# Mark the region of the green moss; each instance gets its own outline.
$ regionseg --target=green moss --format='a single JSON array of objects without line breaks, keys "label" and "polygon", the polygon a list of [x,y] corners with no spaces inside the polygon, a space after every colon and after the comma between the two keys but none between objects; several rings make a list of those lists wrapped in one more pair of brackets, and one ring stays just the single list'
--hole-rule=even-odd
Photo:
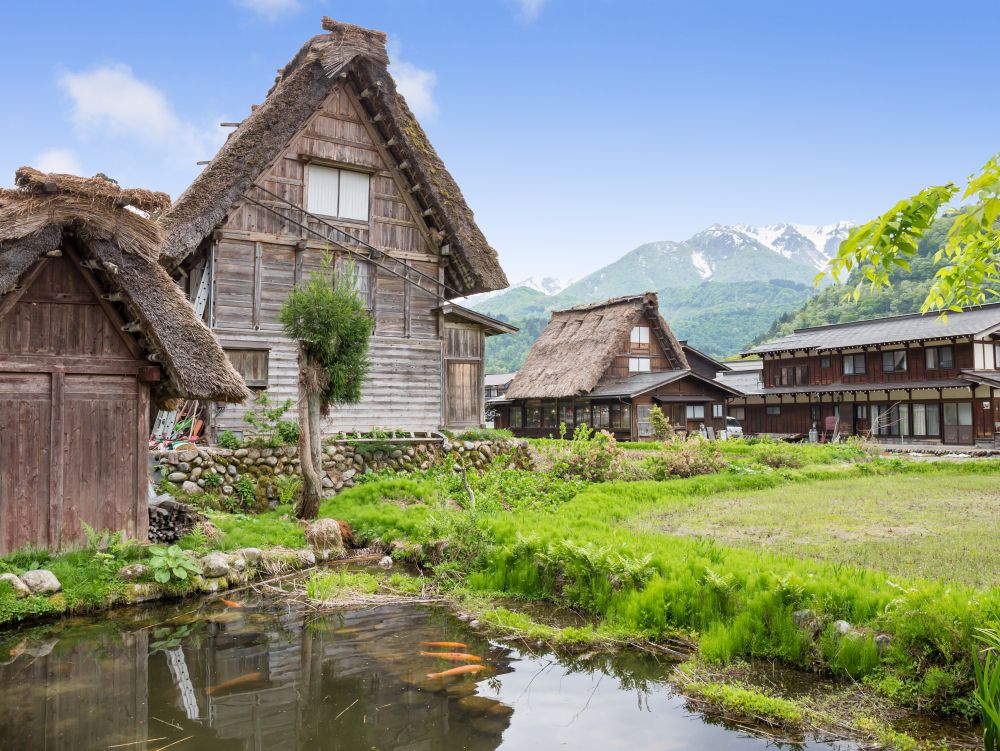
[{"label": "green moss", "polygon": [[751,717],[770,724],[787,727],[801,725],[807,713],[800,705],[790,700],[765,694],[757,689],[722,683],[689,682],[683,687],[687,693],[703,700],[718,709],[745,717]]}]

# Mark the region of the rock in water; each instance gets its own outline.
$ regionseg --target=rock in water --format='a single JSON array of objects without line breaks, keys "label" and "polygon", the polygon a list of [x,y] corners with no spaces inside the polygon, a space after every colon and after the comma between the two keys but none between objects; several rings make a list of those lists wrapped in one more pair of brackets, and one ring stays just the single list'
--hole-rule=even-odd
[{"label": "rock in water", "polygon": [[230,571],[229,558],[225,553],[214,552],[208,554],[201,558],[199,562],[201,566],[203,575],[208,579],[212,579],[222,577],[226,577],[230,575]]},{"label": "rock in water", "polygon": [[51,594],[61,591],[61,584],[52,572],[47,570],[30,570],[21,575],[21,580],[33,594]]},{"label": "rock in water", "polygon": [[305,536],[308,543],[320,560],[342,557],[346,554],[342,536],[341,525],[335,519],[323,518],[310,523],[305,531]]},{"label": "rock in water", "polygon": [[0,582],[8,582],[16,597],[21,598],[30,595],[31,591],[21,579],[12,573],[5,573],[0,576]]},{"label": "rock in water", "polygon": [[387,555],[380,559],[378,563],[379,567],[387,570],[393,568],[393,559]]}]

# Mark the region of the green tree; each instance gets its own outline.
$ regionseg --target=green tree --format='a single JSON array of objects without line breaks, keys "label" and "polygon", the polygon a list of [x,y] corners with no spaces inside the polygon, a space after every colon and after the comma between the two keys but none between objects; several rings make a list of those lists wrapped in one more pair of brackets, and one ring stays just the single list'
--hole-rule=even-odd
[{"label": "green tree", "polygon": [[971,202],[958,208],[951,204],[961,189],[953,183],[929,187],[906,199],[901,200],[885,213],[851,232],[831,262],[829,272],[836,282],[844,275],[856,271],[861,273],[853,288],[853,297],[857,301],[865,288],[877,290],[892,286],[892,275],[900,269],[909,271],[911,260],[917,257],[920,241],[940,216],[950,215],[953,220],[943,244],[934,256],[934,262],[938,267],[920,310],[958,311],[964,306],[981,304],[998,295],[997,287],[1000,282],[1000,233],[996,224],[1000,209],[1000,153],[989,160],[980,172],[969,177],[960,200]]},{"label": "green tree", "polygon": [[361,389],[369,370],[368,341],[373,322],[354,286],[353,268],[339,269],[334,273],[332,258],[326,257],[322,271],[310,274],[306,282],[291,291],[280,312],[280,318],[285,334],[298,344],[300,445],[300,463],[303,480],[301,499],[295,510],[298,518],[311,519],[317,517],[322,494],[322,449],[320,429],[321,418],[333,406],[359,402]]}]

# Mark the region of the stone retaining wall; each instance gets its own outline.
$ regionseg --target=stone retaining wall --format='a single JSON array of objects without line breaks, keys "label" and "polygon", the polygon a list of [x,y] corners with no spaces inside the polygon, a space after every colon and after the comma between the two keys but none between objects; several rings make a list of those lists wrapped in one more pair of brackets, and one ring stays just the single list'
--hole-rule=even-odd
[{"label": "stone retaining wall", "polygon": [[[336,442],[324,446],[324,487],[331,493],[353,486],[355,476],[388,469],[402,472],[425,470],[451,456],[460,460],[466,467],[483,468],[497,456],[510,455],[519,466],[530,467],[531,457],[526,440],[509,439],[492,441],[464,441],[390,442],[375,444]],[[291,475],[299,473],[298,446],[283,446],[274,448],[247,447],[234,450],[212,447],[175,451],[152,451],[153,464],[161,468],[162,477],[190,493],[211,490],[227,496],[233,493],[235,484],[243,474],[251,476],[269,499],[277,498],[273,489],[273,477],[277,475]],[[218,476],[222,482],[207,480],[212,475]]]}]

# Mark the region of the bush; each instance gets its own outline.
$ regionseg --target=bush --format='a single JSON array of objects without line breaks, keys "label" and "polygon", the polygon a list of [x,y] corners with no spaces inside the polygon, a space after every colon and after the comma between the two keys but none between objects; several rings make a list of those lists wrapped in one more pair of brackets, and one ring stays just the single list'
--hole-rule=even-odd
[{"label": "bush", "polygon": [[300,436],[300,427],[298,422],[287,420],[280,420],[277,425],[277,435],[282,445],[294,445],[298,444]]},{"label": "bush", "polygon": [[652,480],[663,480],[678,477],[683,478],[714,473],[726,468],[729,464],[724,457],[718,443],[696,436],[686,440],[676,439],[665,443],[661,452],[657,455],[646,459],[640,467],[640,472],[645,471]]},{"label": "bush", "polygon": [[493,441],[511,439],[514,437],[511,431],[504,429],[480,428],[475,428],[463,432],[455,436],[448,436],[455,440],[464,441]]},{"label": "bush", "polygon": [[796,450],[792,445],[780,442],[769,442],[756,445],[751,455],[760,463],[773,468],[799,468],[803,466],[804,462],[801,456],[801,452]]},{"label": "bush", "polygon": [[[273,404],[267,392],[262,390],[254,399],[253,406],[244,416],[244,421],[256,430],[253,443],[274,448],[285,443],[297,442],[299,434],[299,424],[283,419],[285,414],[293,406],[293,400],[289,398],[277,405]],[[294,425],[294,441],[287,441],[284,436],[291,434],[293,430]]]},{"label": "bush", "polygon": [[[624,452],[617,445],[616,439],[610,432],[603,430],[597,432],[585,425],[580,425],[575,430],[571,440],[555,442],[546,446],[545,450],[552,463],[550,471],[554,476],[569,480],[579,479],[591,482],[603,482],[618,478],[622,475]],[[560,437],[565,437],[566,431],[565,423],[560,425]]]},{"label": "bush", "polygon": [[235,482],[233,495],[228,498],[226,503],[227,509],[232,512],[247,511],[252,508],[256,500],[257,489],[256,484],[252,478],[244,474]]},{"label": "bush", "polygon": [[218,444],[220,448],[235,450],[241,448],[242,444],[239,438],[230,430],[225,430],[218,436]]},{"label": "bush", "polygon": [[674,428],[670,421],[663,412],[659,405],[653,405],[651,409],[649,422],[653,433],[654,438],[658,441],[666,441],[674,438],[675,434]]}]

